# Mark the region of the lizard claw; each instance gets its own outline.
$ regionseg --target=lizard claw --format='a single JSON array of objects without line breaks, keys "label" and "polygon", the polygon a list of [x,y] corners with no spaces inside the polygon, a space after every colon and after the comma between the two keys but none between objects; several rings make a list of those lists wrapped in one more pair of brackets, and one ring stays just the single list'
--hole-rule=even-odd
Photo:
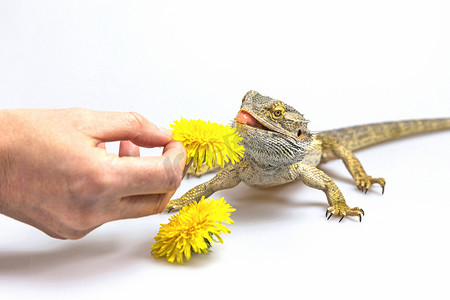
[{"label": "lizard claw", "polygon": [[368,191],[373,184],[379,184],[382,188],[382,194],[384,194],[384,190],[385,188],[386,182],[384,178],[374,178],[370,176],[366,175],[360,175],[356,180],[356,187],[364,193],[367,194]]},{"label": "lizard claw", "polygon": [[172,211],[177,211],[181,209],[184,205],[180,202],[180,199],[176,199],[174,200],[170,200],[166,208],[167,213],[170,213]]},{"label": "lizard claw", "polygon": [[353,208],[348,207],[345,202],[336,202],[335,204],[331,206],[327,209],[326,214],[327,220],[328,220],[333,216],[339,216],[341,217],[339,221],[340,222],[347,216],[358,216],[361,223],[362,219],[362,216],[364,216],[364,211],[361,209],[357,207]]},{"label": "lizard claw", "polygon": [[362,216],[364,216],[364,213],[363,209],[360,209],[360,213],[358,214],[359,218],[360,223],[362,220]]}]

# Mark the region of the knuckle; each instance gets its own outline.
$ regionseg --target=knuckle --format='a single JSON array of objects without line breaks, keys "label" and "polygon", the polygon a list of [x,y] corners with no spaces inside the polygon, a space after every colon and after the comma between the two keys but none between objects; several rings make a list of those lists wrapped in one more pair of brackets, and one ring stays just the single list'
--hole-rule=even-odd
[{"label": "knuckle", "polygon": [[82,132],[86,132],[86,130],[90,130],[91,129],[86,120],[91,120],[92,118],[92,111],[89,110],[85,108],[75,107],[71,108],[68,108],[62,109],[58,111],[60,119],[61,118],[63,118],[68,121],[71,126],[78,131]]},{"label": "knuckle", "polygon": [[86,185],[88,187],[87,191],[92,198],[92,196],[97,197],[102,196],[108,191],[109,181],[109,177],[107,172],[103,172],[102,170],[94,170],[87,180]]},{"label": "knuckle", "polygon": [[72,120],[74,122],[79,122],[85,118],[90,112],[88,109],[79,107],[71,107],[73,108],[69,108],[61,109],[60,112],[61,112],[68,115]]},{"label": "knuckle", "polygon": [[80,170],[77,176],[73,181],[71,185],[71,194],[78,199],[82,199],[86,201],[89,199],[96,198],[103,196],[109,192],[111,184],[111,176],[109,172],[103,167],[97,164],[93,163],[93,164],[86,166],[84,170]]},{"label": "knuckle", "polygon": [[135,112],[128,112],[127,114],[126,112],[126,117],[125,121],[129,127],[133,128],[134,129],[138,132],[140,132],[141,129],[145,127],[145,123],[148,121],[140,114]]},{"label": "knuckle", "polygon": [[63,109],[64,112],[64,110],[69,112],[73,114],[79,115],[83,115],[87,113],[88,111],[89,113],[89,110],[85,108],[79,107],[73,107],[69,108]]}]

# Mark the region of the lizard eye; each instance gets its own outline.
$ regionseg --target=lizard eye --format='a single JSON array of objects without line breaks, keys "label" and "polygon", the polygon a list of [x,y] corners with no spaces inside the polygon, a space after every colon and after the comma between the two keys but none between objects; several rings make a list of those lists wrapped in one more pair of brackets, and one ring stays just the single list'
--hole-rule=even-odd
[{"label": "lizard eye", "polygon": [[273,111],[272,115],[274,119],[278,119],[282,118],[283,114],[284,116],[285,108],[282,106],[276,106],[273,110]]},{"label": "lizard eye", "polygon": [[298,131],[297,136],[300,137],[303,133],[301,129],[299,130]]}]

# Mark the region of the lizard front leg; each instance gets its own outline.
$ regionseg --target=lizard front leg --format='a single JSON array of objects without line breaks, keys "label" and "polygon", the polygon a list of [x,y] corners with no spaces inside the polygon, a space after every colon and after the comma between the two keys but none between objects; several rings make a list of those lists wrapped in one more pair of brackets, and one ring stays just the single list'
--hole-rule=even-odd
[{"label": "lizard front leg", "polygon": [[350,208],[346,203],[341,191],[329,176],[321,170],[306,164],[299,162],[291,165],[288,176],[293,180],[300,179],[308,186],[323,191],[326,195],[329,205],[330,205],[326,212],[326,215],[329,219],[332,215],[341,217],[339,223],[345,216],[359,216],[359,220],[361,221],[364,211],[358,207]]},{"label": "lizard front leg", "polygon": [[168,205],[167,207],[168,211],[181,209],[184,206],[194,201],[199,201],[203,196],[208,197],[217,191],[234,187],[239,184],[241,180],[238,172],[239,164],[235,164],[221,171],[214,177],[210,180],[193,188],[187,192],[180,198],[169,201]]},{"label": "lizard front leg", "polygon": [[354,153],[345,147],[339,144],[339,143],[335,138],[328,136],[324,135],[320,135],[319,138],[322,142],[323,154],[323,162],[333,158],[337,158],[342,160],[355,181],[357,188],[366,193],[372,185],[375,183],[379,184],[382,188],[382,192],[383,194],[386,182],[384,178],[374,178],[368,175],[365,171],[362,165]]}]

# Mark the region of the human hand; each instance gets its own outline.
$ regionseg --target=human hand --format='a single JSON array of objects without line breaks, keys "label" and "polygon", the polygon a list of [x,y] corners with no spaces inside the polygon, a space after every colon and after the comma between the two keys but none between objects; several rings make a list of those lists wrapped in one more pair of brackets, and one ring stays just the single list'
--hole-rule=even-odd
[{"label": "human hand", "polygon": [[[56,238],[67,239],[78,239],[104,223],[120,219],[140,217],[162,212],[181,182],[186,156],[186,152],[182,144],[172,140],[170,131],[162,130],[137,113],[103,112],[76,108],[72,109],[51,110],[47,109],[11,110],[0,111],[0,212],[6,215],[31,225]],[[139,157],[139,147],[164,147],[161,157]],[[120,141],[119,156],[105,152],[104,142]]]}]

